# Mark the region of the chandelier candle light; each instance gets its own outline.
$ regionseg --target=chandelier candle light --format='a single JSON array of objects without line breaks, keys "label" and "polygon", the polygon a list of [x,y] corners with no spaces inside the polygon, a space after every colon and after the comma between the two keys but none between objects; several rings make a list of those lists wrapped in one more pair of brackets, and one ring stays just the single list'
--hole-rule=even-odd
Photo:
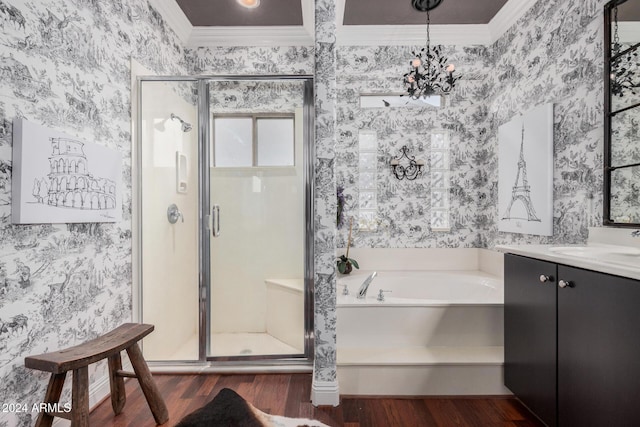
[{"label": "chandelier candle light", "polygon": [[403,79],[407,93],[411,98],[415,100],[435,95],[445,95],[449,94],[461,76],[454,76],[455,68],[442,53],[442,46],[439,45],[431,46],[430,41],[430,16],[429,11],[438,6],[444,0],[411,0],[413,8],[422,12],[427,12],[427,37],[426,46],[418,52],[413,51],[412,53],[415,57],[410,61],[410,71],[403,75]]},{"label": "chandelier candle light", "polygon": [[406,178],[408,180],[414,180],[421,175],[425,164],[424,160],[415,160],[415,156],[408,157],[409,148],[405,145],[400,150],[402,154],[400,157],[395,158],[390,161],[393,173],[398,180],[402,180]]}]

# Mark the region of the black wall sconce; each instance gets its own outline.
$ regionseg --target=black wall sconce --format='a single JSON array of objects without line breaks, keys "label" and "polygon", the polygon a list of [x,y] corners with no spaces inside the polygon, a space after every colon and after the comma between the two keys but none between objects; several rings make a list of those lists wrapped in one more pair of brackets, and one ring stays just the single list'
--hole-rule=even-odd
[{"label": "black wall sconce", "polygon": [[415,160],[415,156],[408,157],[409,148],[405,145],[400,150],[402,155],[391,160],[390,164],[395,177],[399,180],[407,179],[408,180],[414,180],[419,176],[421,176],[425,163],[423,160]]}]

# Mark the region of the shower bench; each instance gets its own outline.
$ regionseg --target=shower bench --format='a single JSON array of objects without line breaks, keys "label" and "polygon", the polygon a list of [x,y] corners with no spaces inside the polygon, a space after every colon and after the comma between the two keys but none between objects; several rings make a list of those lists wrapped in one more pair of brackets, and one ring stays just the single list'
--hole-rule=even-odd
[{"label": "shower bench", "polygon": [[[147,366],[137,342],[154,330],[154,326],[148,324],[126,323],[102,336],[82,344],[62,350],[25,358],[25,367],[52,373],[47,389],[44,401],[45,410],[40,411],[35,427],[51,427],[54,416],[71,420],[71,427],[89,427],[89,418],[88,365],[104,359],[108,360],[112,407],[116,415],[122,412],[126,401],[124,377],[137,378],[141,388],[157,424],[164,424],[168,419],[167,408]],[[58,402],[62,391],[67,372],[73,370],[71,411],[61,407]],[[121,351],[126,350],[134,372],[122,371]]]}]

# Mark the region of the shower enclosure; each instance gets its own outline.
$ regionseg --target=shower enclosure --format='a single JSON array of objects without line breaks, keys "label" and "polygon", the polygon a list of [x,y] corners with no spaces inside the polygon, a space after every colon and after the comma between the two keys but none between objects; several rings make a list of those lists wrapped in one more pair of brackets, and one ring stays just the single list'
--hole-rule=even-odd
[{"label": "shower enclosure", "polygon": [[146,360],[162,362],[206,362],[216,365],[244,363],[256,364],[307,363],[312,355],[313,259],[312,183],[313,179],[313,85],[311,76],[280,76],[138,77],[136,166],[138,187],[136,209],[138,240],[140,321],[156,325],[155,331],[142,342]]}]

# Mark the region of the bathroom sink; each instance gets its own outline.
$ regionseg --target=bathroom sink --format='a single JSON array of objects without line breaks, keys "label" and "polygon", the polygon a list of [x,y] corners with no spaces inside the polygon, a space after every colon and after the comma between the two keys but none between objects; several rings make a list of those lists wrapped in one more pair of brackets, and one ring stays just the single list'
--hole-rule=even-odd
[{"label": "bathroom sink", "polygon": [[626,246],[617,246],[611,245],[609,246],[573,246],[553,247],[549,248],[549,251],[558,254],[570,256],[591,258],[600,257],[605,257],[609,255],[640,256],[640,249]]}]

